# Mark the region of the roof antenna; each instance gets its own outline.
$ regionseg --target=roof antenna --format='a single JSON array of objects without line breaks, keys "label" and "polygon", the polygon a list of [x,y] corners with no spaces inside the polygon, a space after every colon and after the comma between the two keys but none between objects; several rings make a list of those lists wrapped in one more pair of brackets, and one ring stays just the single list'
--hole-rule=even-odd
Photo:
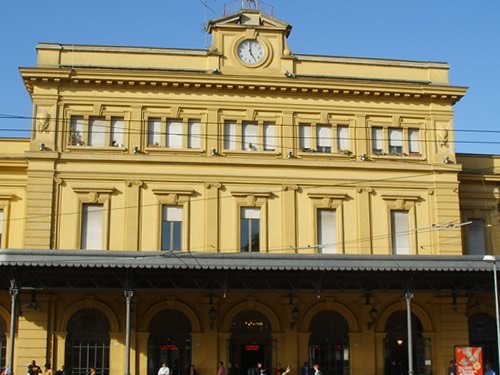
[{"label": "roof antenna", "polygon": [[207,10],[209,10],[213,13],[215,14],[216,12],[208,5],[207,0],[200,0],[201,4],[203,5],[205,9],[204,14],[204,42],[205,48],[208,48],[208,42],[207,38],[208,34],[206,28],[207,22],[208,24],[208,19]]}]

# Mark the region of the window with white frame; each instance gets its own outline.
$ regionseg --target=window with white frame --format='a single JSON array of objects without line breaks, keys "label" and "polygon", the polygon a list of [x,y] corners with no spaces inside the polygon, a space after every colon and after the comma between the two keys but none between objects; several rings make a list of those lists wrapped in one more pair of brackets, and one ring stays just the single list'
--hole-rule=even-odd
[{"label": "window with white frame", "polygon": [[260,208],[250,207],[241,207],[240,212],[240,252],[260,252]]},{"label": "window with white frame", "polygon": [[384,128],[378,127],[373,127],[372,130],[372,152],[375,154],[382,154],[384,151],[383,129]]},{"label": "window with white frame", "polygon": [[374,126],[371,128],[372,140],[372,153],[376,155],[407,156],[421,156],[422,151],[421,146],[421,133],[419,128],[409,127],[392,127]]},{"label": "window with white frame", "polygon": [[81,241],[81,249],[92,250],[103,250],[104,220],[104,204],[84,203],[82,205]]},{"label": "window with white frame", "polygon": [[486,253],[485,220],[476,218],[474,219],[468,219],[471,223],[465,227],[467,236],[467,255],[485,255]]},{"label": "window with white frame", "polygon": [[337,253],[337,226],[336,209],[317,209],[317,236],[319,252],[327,254]]},{"label": "window with white frame", "polygon": [[408,147],[410,155],[411,156],[417,156],[421,154],[420,143],[420,132],[418,128],[409,128],[408,131]]},{"label": "window with white frame", "polygon": [[396,255],[409,255],[411,250],[411,237],[409,219],[409,210],[391,210],[390,214],[391,224],[391,235],[392,253]]},{"label": "window with white frame", "polygon": [[337,149],[340,151],[349,150],[349,127],[345,125],[338,125],[337,128]]},{"label": "window with white frame", "polygon": [[202,131],[201,120],[188,118],[184,119],[176,119],[157,117],[152,116],[147,119],[147,147],[162,147],[170,149],[201,149],[203,144],[202,139]]},{"label": "window with white frame", "polygon": [[111,146],[124,147],[127,134],[124,117],[120,116],[94,116],[72,115],[70,118],[68,137],[68,145],[73,146],[80,146],[107,147]]},{"label": "window with white frame", "polygon": [[161,250],[171,251],[172,250],[178,251],[182,249],[182,219],[183,211],[182,206],[163,205],[162,208],[161,239]]},{"label": "window with white frame", "polygon": [[275,151],[277,147],[276,126],[275,122],[269,121],[246,121],[226,120],[224,123],[224,150],[231,151]]},{"label": "window with white frame", "polygon": [[331,132],[332,130],[331,126],[326,125],[319,125],[317,126],[316,127],[316,133],[317,137],[316,138],[317,144],[316,151],[322,153],[331,153],[332,151],[332,136]]},{"label": "window with white frame", "polygon": [[299,149],[304,152],[330,153],[334,152],[341,153],[349,150],[349,126],[340,124],[319,124],[299,123]]}]

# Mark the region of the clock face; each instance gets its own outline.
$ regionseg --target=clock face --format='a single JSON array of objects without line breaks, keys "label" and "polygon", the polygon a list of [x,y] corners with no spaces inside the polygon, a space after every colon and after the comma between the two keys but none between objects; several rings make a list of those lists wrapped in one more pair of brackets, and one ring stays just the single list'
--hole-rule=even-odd
[{"label": "clock face", "polygon": [[257,40],[253,39],[246,39],[239,44],[237,48],[237,54],[241,61],[247,64],[256,64],[260,62],[264,57],[265,52],[263,47]]}]

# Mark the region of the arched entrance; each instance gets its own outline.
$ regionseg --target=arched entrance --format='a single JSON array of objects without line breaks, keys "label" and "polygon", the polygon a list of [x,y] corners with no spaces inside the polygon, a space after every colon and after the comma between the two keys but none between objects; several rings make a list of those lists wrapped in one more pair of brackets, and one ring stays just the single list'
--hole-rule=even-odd
[{"label": "arched entrance", "polygon": [[498,357],[496,331],[496,327],[494,318],[487,314],[483,313],[478,313],[469,317],[468,321],[469,343],[470,346],[478,347],[482,347],[483,357],[483,363],[490,362],[494,370],[498,375]]},{"label": "arched entrance", "polygon": [[229,357],[230,375],[246,375],[249,368],[255,366],[257,362],[261,362],[263,368],[267,369],[266,373],[270,374],[273,365],[272,360],[272,348],[271,327],[267,318],[260,312],[253,310],[247,310],[239,313],[233,320],[231,326],[231,334],[229,346]]},{"label": "arched entrance", "polygon": [[324,375],[348,375],[350,372],[350,358],[348,332],[349,328],[345,319],[338,313],[334,311],[322,311],[315,315],[310,324],[309,357],[311,364],[319,364],[321,370]]},{"label": "arched entrance", "polygon": [[191,363],[192,350],[191,341],[191,324],[184,314],[176,310],[169,309],[161,311],[154,316],[150,323],[149,328],[150,333],[148,345],[148,375],[156,375],[162,363],[165,361],[170,369],[170,375],[185,375]]},{"label": "arched entrance", "polygon": [[109,334],[110,326],[108,321],[104,314],[97,310],[93,309],[85,309],[78,312],[70,319],[67,329],[68,333],[66,341],[65,356],[65,367],[66,373],[74,375],[87,375],[92,367],[96,368],[98,375],[109,375],[109,362],[110,340]]},{"label": "arched entrance", "polygon": [[0,316],[0,369],[2,369],[6,367],[6,348],[7,344],[6,341],[6,323]]},{"label": "arched entrance", "polygon": [[[408,352],[407,317],[407,311],[395,311],[389,318],[386,323],[385,329],[387,333],[384,342],[384,371],[385,375],[403,375],[408,373]],[[430,340],[425,340],[422,335],[422,325],[418,317],[412,314],[412,332],[413,364],[414,374],[430,374],[431,366],[431,344]]]}]

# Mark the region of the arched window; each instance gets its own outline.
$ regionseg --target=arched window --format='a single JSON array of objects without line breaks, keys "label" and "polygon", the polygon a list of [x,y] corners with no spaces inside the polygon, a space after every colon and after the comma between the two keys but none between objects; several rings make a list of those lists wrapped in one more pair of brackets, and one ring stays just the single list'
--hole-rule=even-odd
[{"label": "arched window", "polygon": [[66,341],[65,366],[66,373],[74,375],[88,375],[89,369],[95,367],[98,375],[109,375],[109,360],[110,342],[109,333],[110,327],[107,318],[99,311],[92,309],[86,309],[80,311],[73,316],[68,324],[68,333]]},{"label": "arched window", "polygon": [[150,333],[148,349],[148,375],[156,375],[163,362],[167,363],[171,375],[185,375],[191,363],[192,348],[191,339],[191,324],[184,314],[176,310],[163,310],[155,315],[151,321],[149,327]]},{"label": "arched window", "polygon": [[350,372],[350,357],[348,333],[349,329],[346,320],[338,313],[334,311],[322,311],[315,315],[310,324],[309,355],[310,364],[319,364],[323,374],[338,375],[348,375]]}]

